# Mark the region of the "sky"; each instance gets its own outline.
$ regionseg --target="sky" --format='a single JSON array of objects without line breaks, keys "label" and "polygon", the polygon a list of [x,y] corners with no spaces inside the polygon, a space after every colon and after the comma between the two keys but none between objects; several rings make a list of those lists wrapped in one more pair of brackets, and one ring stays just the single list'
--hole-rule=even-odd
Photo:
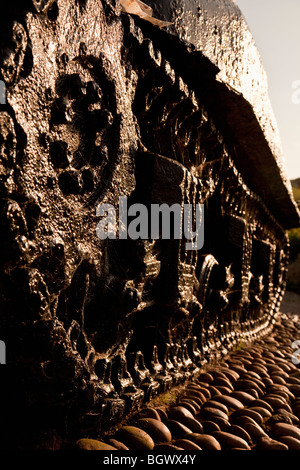
[{"label": "sky", "polygon": [[269,95],[280,133],[283,151],[289,178],[294,179],[300,177],[300,0],[236,0],[249,26],[261,56],[268,77]]}]

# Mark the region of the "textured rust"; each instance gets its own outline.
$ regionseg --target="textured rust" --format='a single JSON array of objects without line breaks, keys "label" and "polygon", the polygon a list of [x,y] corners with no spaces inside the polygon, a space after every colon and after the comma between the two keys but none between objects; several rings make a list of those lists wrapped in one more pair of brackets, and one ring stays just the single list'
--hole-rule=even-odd
[{"label": "textured rust", "polygon": [[[280,167],[254,105],[217,76],[221,67],[178,33],[162,29],[122,12],[118,0],[59,0],[53,1],[12,2],[1,22],[0,78],[5,82],[7,103],[0,107],[0,217],[1,221],[0,334],[7,347],[7,367],[0,372],[6,386],[2,389],[1,412],[10,426],[12,412],[18,416],[19,447],[34,447],[38,435],[54,429],[62,439],[95,430],[97,438],[153,398],[197,375],[208,362],[218,359],[232,348],[270,332],[284,292],[288,255],[288,241],[284,228],[299,224],[299,215],[280,172]],[[205,244],[199,251],[187,251],[183,240],[98,240],[96,207],[104,202],[118,206],[119,196],[127,196],[130,203],[205,204]],[[268,177],[260,162],[265,156],[271,169]]]}]

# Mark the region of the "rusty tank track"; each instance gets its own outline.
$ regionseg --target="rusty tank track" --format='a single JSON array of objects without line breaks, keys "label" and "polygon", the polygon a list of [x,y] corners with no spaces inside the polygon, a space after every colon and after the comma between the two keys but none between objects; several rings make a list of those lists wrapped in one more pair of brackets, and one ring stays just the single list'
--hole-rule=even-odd
[{"label": "rusty tank track", "polygon": [[[248,187],[236,164],[242,156],[211,97],[221,87],[215,80],[218,70],[206,57],[178,38],[120,12],[118,1],[70,1],[16,2],[2,22],[1,76],[6,85],[7,103],[0,108],[1,151],[0,181],[1,203],[1,337],[7,345],[9,374],[6,400],[14,399],[22,424],[31,416],[32,432],[55,425],[59,434],[66,436],[91,428],[102,434],[158,395],[197,376],[206,364],[218,360],[240,344],[259,338],[272,330],[284,291],[288,256],[288,240],[283,228],[259,195]],[[103,201],[115,204],[120,195],[127,195],[132,203],[205,203],[205,246],[198,252],[186,252],[182,240],[99,240],[96,235],[96,206]],[[20,425],[20,443],[29,431]]]}]

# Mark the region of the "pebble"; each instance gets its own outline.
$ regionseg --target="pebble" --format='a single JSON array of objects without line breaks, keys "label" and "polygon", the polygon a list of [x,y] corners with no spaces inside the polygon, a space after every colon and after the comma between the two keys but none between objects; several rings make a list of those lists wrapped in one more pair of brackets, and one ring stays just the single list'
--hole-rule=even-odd
[{"label": "pebble", "polygon": [[245,440],[238,436],[228,433],[230,432],[219,431],[215,431],[213,435],[219,442],[222,448],[223,449],[240,448],[249,449],[250,451],[250,447],[249,445]]},{"label": "pebble", "polygon": [[139,417],[142,418],[153,418],[158,420],[161,421],[161,418],[159,412],[155,409],[151,407],[143,409],[139,414]]},{"label": "pebble", "polygon": [[155,444],[152,438],[143,430],[137,427],[133,426],[124,426],[119,429],[115,435],[115,438],[126,445],[130,450],[148,451],[153,449]]},{"label": "pebble", "polygon": [[299,384],[300,386],[300,380],[294,377],[289,377],[286,379],[286,383],[289,384]]},{"label": "pebble", "polygon": [[272,413],[268,410],[266,408],[257,406],[258,407],[251,407],[253,406],[249,407],[249,411],[254,411],[260,414],[262,418],[268,418],[272,416]]},{"label": "pebble", "polygon": [[182,401],[177,404],[177,405],[186,408],[192,415],[193,417],[200,409],[200,407],[197,407],[197,408],[190,403]]},{"label": "pebble", "polygon": [[206,434],[201,434],[193,433],[191,434],[186,436],[186,439],[192,440],[195,443],[201,447],[201,449],[206,450],[221,450],[221,446],[218,440],[213,436]]},{"label": "pebble", "polygon": [[157,444],[156,446],[155,444],[154,450],[158,450],[160,452],[165,452],[167,453],[171,452],[185,450],[181,447],[179,447],[175,445],[171,444]]},{"label": "pebble", "polygon": [[300,403],[299,405],[294,407],[293,410],[294,415],[300,419]]},{"label": "pebble", "polygon": [[226,381],[226,376],[223,372],[219,370],[214,370],[216,371],[212,371],[211,374],[213,376],[213,380],[216,381],[218,379],[225,379]]},{"label": "pebble", "polygon": [[196,401],[199,405],[202,405],[206,400],[206,399],[205,395],[198,390],[191,389],[187,389],[184,396],[189,397]]},{"label": "pebble", "polygon": [[272,451],[281,450],[289,450],[287,445],[276,440],[272,439],[269,437],[261,437],[257,442],[257,449],[260,450],[268,450]]},{"label": "pebble", "polygon": [[240,375],[236,372],[227,368],[221,368],[221,369],[225,376],[233,382],[239,379]]},{"label": "pebble", "polygon": [[[190,405],[187,409],[192,412],[193,415],[197,413],[201,408],[201,407],[197,402],[192,399],[184,398],[182,398],[178,404],[179,405],[183,406]],[[191,406],[192,408],[192,409],[190,408]]]},{"label": "pebble", "polygon": [[242,390],[244,391],[253,389],[257,392],[259,396],[262,396],[263,395],[263,391],[261,387],[257,384],[254,378],[252,379],[239,379],[235,384],[235,389],[238,390]]},{"label": "pebble", "polygon": [[294,400],[295,398],[294,394],[289,390],[286,386],[278,384],[273,384],[268,388],[268,392],[273,392],[277,393],[287,399],[291,399]]},{"label": "pebble", "polygon": [[179,447],[185,450],[191,451],[196,450],[201,450],[203,449],[190,440],[186,439],[179,439],[174,442],[174,445]]},{"label": "pebble", "polygon": [[202,409],[202,410],[208,407],[211,408],[216,408],[222,411],[226,414],[228,414],[228,410],[227,406],[222,403],[212,399],[203,404]]},{"label": "pebble", "polygon": [[214,420],[214,417],[223,418],[221,419],[227,420],[228,418],[227,414],[222,411],[219,409],[212,407],[205,407],[200,411],[201,417],[208,420],[210,419]]},{"label": "pebble", "polygon": [[118,450],[116,447],[94,439],[83,438],[78,440],[75,444],[75,449],[80,450],[93,450],[91,451],[100,450],[105,450],[109,451]]},{"label": "pebble", "polygon": [[270,404],[265,401],[261,399],[257,399],[251,402],[251,407],[261,407],[269,411],[271,414],[274,413],[274,410]]},{"label": "pebble", "polygon": [[246,388],[244,391],[249,394],[252,395],[253,399],[257,399],[259,398],[259,394],[258,394],[257,390],[256,390],[252,388]]},{"label": "pebble", "polygon": [[240,365],[232,363],[229,362],[230,366],[230,369],[239,374],[239,375],[243,373],[245,370],[245,368]]},{"label": "pebble", "polygon": [[108,441],[110,445],[111,445],[117,449],[120,450],[129,450],[127,446],[125,446],[122,442],[118,441],[115,439],[109,439]]},{"label": "pebble", "polygon": [[284,436],[291,436],[296,438],[300,440],[300,429],[295,426],[291,424],[283,423],[276,423],[273,427],[272,425],[271,431],[272,435],[277,436],[275,437]]},{"label": "pebble", "polygon": [[278,384],[285,385],[286,383],[284,379],[280,376],[275,375],[271,375],[271,380],[272,380],[274,384]]},{"label": "pebble", "polygon": [[169,419],[180,420],[180,418],[184,417],[193,418],[193,414],[186,408],[182,406],[176,406],[178,405],[174,406],[171,406],[168,412],[168,417]]},{"label": "pebble", "polygon": [[237,399],[238,400],[245,406],[250,405],[248,404],[254,400],[253,395],[250,395],[249,393],[241,391],[233,391],[230,396]]},{"label": "pebble", "polygon": [[203,395],[207,399],[211,398],[211,395],[208,389],[203,387],[200,387],[196,389],[197,392]]},{"label": "pebble", "polygon": [[297,438],[290,436],[282,436],[278,437],[278,440],[286,445],[287,445],[289,450],[300,450],[300,442]]},{"label": "pebble", "polygon": [[192,403],[193,402],[198,406],[198,410],[200,410],[202,405],[206,401],[204,395],[201,400],[200,398],[195,396],[187,395],[188,392],[184,392],[186,393],[180,398],[183,400],[188,400]]},{"label": "pebble", "polygon": [[249,445],[252,444],[252,441],[250,436],[245,429],[237,425],[232,425],[230,428],[230,433],[240,437],[246,441]]},{"label": "pebble", "polygon": [[208,389],[211,395],[211,397],[213,397],[217,395],[221,395],[221,391],[219,390],[215,387],[211,385],[211,386],[208,387]]},{"label": "pebble", "polygon": [[213,382],[214,379],[212,375],[208,373],[201,373],[199,376],[200,381],[201,381],[205,382],[209,384],[209,383]]},{"label": "pebble", "polygon": [[275,410],[278,408],[282,407],[283,404],[284,406],[284,400],[283,402],[282,397],[269,396],[265,396],[264,399],[265,403],[266,402]]},{"label": "pebble", "polygon": [[260,425],[263,423],[263,419],[262,415],[257,412],[257,411],[245,408],[245,409],[240,410],[236,410],[231,416],[232,417],[234,421],[237,418],[245,416],[252,418],[256,423]]},{"label": "pebble", "polygon": [[213,386],[217,387],[219,386],[231,389],[232,391],[234,390],[233,386],[227,378],[219,377],[218,377],[214,379]]},{"label": "pebble", "polygon": [[292,413],[288,411],[287,411],[284,409],[278,409],[277,411],[278,413],[287,415],[291,420],[292,422],[292,424],[298,424],[300,422],[299,418]]},{"label": "pebble", "polygon": [[226,395],[219,395],[221,396],[214,397],[214,400],[224,404],[226,405],[228,409],[232,409],[237,410],[235,409],[240,409],[244,408],[244,406],[241,401],[240,401],[233,397]]},{"label": "pebble", "polygon": [[296,397],[300,397],[300,384],[291,384],[290,386],[289,384],[289,388],[288,386],[290,392]]},{"label": "pebble", "polygon": [[207,434],[211,434],[215,431],[217,431],[221,430],[217,423],[207,420],[209,421],[203,421],[202,423],[203,433]]},{"label": "pebble", "polygon": [[163,422],[167,420],[168,418],[168,417],[167,413],[166,408],[162,407],[157,407],[156,410],[160,417],[161,421],[163,421]]},{"label": "pebble", "polygon": [[230,424],[228,420],[229,419],[225,419],[217,416],[213,416],[209,419],[218,425],[220,429],[221,430],[223,431],[227,430],[230,425]]},{"label": "pebble", "polygon": [[214,387],[222,394],[220,395],[229,395],[232,391],[233,390],[228,387],[222,386],[218,386]]},{"label": "pebble", "polygon": [[187,427],[193,432],[202,433],[203,431],[203,427],[201,423],[197,420],[193,418],[186,417],[179,419],[180,423],[181,423]]},{"label": "pebble", "polygon": [[245,426],[248,422],[249,423],[256,425],[258,424],[252,417],[243,415],[235,418],[234,422],[239,425],[241,426]]},{"label": "pebble", "polygon": [[178,421],[168,419],[165,424],[171,432],[172,436],[175,438],[181,438],[188,433],[190,433],[193,431],[192,430],[183,424]]},{"label": "pebble", "polygon": [[171,433],[169,429],[165,424],[158,420],[151,418],[142,418],[137,421],[137,426],[140,427],[149,434],[155,443],[171,442],[172,441],[172,437]]},{"label": "pebble", "polygon": [[260,364],[256,364],[258,365],[253,365],[250,367],[249,368],[250,371],[253,371],[259,374],[261,378],[262,377],[267,377],[269,376],[268,371],[268,369],[262,365]]},{"label": "pebble", "polygon": [[244,427],[250,436],[252,441],[255,443],[257,442],[259,438],[264,437],[268,437],[267,433],[261,427],[255,423],[245,423]]},{"label": "pebble", "polygon": [[191,388],[193,388],[197,390],[197,389],[202,388],[208,389],[208,387],[212,384],[210,384],[206,382],[201,381],[197,381]]}]

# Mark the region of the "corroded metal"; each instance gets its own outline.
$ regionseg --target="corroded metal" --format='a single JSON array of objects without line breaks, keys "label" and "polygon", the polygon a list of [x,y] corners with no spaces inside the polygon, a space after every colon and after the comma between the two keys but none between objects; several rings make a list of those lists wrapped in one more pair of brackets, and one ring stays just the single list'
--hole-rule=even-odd
[{"label": "corroded metal", "polygon": [[[7,103],[0,108],[1,152],[0,176],[1,204],[1,266],[0,331],[7,348],[7,361],[11,374],[4,403],[13,401],[25,445],[32,445],[32,434],[28,427],[28,415],[34,431],[47,430],[54,424],[61,435],[92,429],[101,434],[156,395],[196,375],[203,366],[239,344],[267,333],[272,327],[284,290],[288,256],[288,242],[284,229],[300,218],[283,180],[277,177],[279,196],[275,205],[269,204],[273,183],[268,180],[266,201],[249,182],[264,180],[266,170],[257,170],[248,154],[251,143],[257,138],[254,148],[256,155],[264,133],[250,104],[216,77],[219,70],[203,53],[181,38],[121,12],[120,4],[112,0],[76,1],[59,0],[55,2],[29,2],[27,6],[11,7],[2,30],[1,73],[7,89]],[[126,195],[130,203],[205,204],[205,244],[199,251],[187,251],[183,240],[99,240],[96,234],[98,203],[107,202],[116,206],[120,196]],[[271,151],[265,141],[260,150],[278,170]],[[234,131],[239,108],[242,114],[239,133]],[[243,134],[247,120],[252,122],[249,138]],[[235,107],[234,115],[227,110],[233,102]]]}]

